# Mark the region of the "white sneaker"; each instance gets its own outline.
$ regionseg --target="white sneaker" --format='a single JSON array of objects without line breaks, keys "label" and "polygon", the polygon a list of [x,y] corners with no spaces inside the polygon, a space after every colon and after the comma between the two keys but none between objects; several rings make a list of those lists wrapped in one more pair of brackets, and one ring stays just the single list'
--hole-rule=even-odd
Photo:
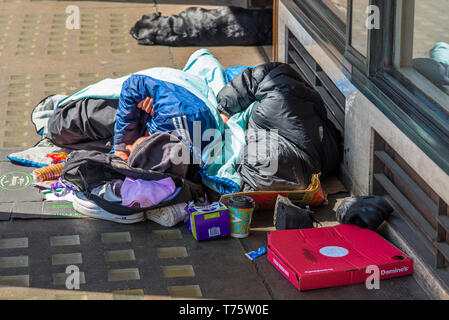
[{"label": "white sneaker", "polygon": [[86,197],[82,192],[77,192],[73,199],[73,206],[76,211],[84,215],[99,219],[111,221],[124,224],[131,224],[143,221],[145,220],[145,213],[141,212],[134,214],[124,216],[111,213],[98,206],[95,202],[88,199]]},{"label": "white sneaker", "polygon": [[174,205],[147,211],[145,213],[147,219],[166,227],[172,227],[182,221],[184,221],[184,218],[187,214],[184,209],[188,205],[185,203],[179,203]]},{"label": "white sneaker", "polygon": [[103,198],[108,201],[113,202],[120,202],[122,201],[121,197],[117,196],[113,189],[115,185],[119,180],[111,182],[110,182],[92,189],[91,193],[98,196]]}]

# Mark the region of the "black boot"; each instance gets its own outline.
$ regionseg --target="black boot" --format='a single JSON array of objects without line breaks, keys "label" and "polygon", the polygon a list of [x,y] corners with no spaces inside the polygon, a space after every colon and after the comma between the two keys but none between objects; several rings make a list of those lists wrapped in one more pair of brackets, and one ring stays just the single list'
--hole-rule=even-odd
[{"label": "black boot", "polygon": [[313,215],[313,211],[299,207],[295,205],[287,198],[279,195],[277,199],[274,211],[274,218],[273,223],[277,230],[300,229],[305,229],[314,228],[313,222],[316,222],[312,215]]},{"label": "black boot", "polygon": [[393,209],[389,203],[385,198],[378,196],[361,196],[357,197],[345,198],[336,211],[338,221],[343,224],[353,224],[365,229],[376,230],[384,221],[388,219],[393,210]]}]

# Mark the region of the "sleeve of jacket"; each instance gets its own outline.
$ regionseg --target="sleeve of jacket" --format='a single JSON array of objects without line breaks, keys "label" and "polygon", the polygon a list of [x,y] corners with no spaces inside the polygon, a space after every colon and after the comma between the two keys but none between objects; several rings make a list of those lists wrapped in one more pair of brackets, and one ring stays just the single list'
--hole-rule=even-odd
[{"label": "sleeve of jacket", "polygon": [[219,111],[229,117],[246,109],[254,102],[262,99],[262,93],[258,91],[259,85],[270,72],[282,63],[268,63],[266,64],[260,65],[254,68],[247,68],[239,74],[218,93],[217,98],[218,105],[217,107]]},{"label": "sleeve of jacket", "polygon": [[145,126],[141,126],[149,116],[149,115],[137,107],[138,103],[150,95],[151,81],[149,77],[141,75],[132,75],[123,83],[118,105],[115,125],[114,130],[114,150],[124,151],[127,144],[131,144],[138,138],[144,134]]}]

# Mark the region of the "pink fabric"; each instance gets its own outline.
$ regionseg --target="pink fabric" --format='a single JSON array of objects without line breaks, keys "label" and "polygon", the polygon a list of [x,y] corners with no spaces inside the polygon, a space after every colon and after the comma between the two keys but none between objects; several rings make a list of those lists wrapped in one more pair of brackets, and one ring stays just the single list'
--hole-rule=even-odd
[{"label": "pink fabric", "polygon": [[124,206],[133,207],[139,204],[141,208],[153,206],[158,204],[175,192],[176,188],[175,184],[171,178],[168,178],[156,181],[156,180],[151,181],[139,179],[135,180],[127,177],[124,181],[121,187],[121,191],[122,203]]}]

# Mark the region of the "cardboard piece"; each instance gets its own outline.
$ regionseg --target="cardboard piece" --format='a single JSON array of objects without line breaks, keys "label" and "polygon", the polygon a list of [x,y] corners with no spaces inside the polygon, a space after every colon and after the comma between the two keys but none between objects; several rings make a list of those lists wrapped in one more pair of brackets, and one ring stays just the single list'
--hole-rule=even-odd
[{"label": "cardboard piece", "polygon": [[289,230],[275,231],[268,234],[268,260],[297,288],[301,291],[328,287],[333,287],[365,282],[374,273],[371,266],[378,266],[379,280],[413,274],[413,261],[403,253],[375,232],[352,225],[339,225],[334,227],[297,230]]},{"label": "cardboard piece", "polygon": [[25,202],[18,202],[14,203],[11,213],[11,219],[66,219],[79,218],[83,219],[85,218],[90,218],[81,214],[75,211],[71,202],[67,201],[63,201],[59,200],[59,201]]},{"label": "cardboard piece", "polygon": [[242,196],[250,196],[256,203],[255,211],[263,211],[274,210],[275,205],[278,195],[289,198],[294,204],[302,206],[309,205],[312,207],[318,207],[327,204],[327,195],[321,185],[319,178],[321,174],[314,174],[312,177],[312,181],[306,190],[294,190],[272,191],[264,191],[244,192],[222,195],[219,201],[228,206],[228,201],[231,196],[239,195]]}]

